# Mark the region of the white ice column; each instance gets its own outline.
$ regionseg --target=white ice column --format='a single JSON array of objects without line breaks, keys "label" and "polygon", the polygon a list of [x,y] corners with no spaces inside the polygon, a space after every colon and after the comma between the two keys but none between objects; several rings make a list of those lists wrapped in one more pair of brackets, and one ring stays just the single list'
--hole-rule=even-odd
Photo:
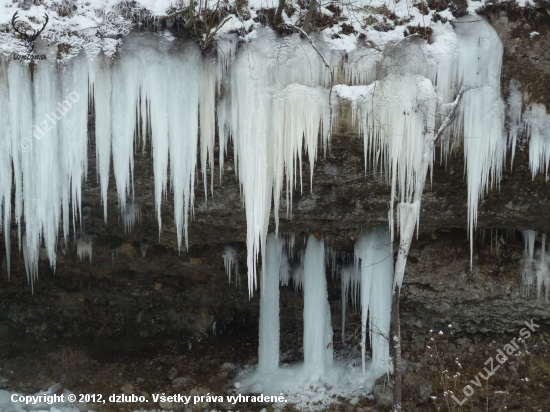
[{"label": "white ice column", "polygon": [[265,261],[265,272],[262,278],[261,287],[260,310],[259,339],[259,355],[258,370],[265,372],[273,372],[279,367],[279,348],[280,334],[279,311],[279,273],[282,249],[282,239],[278,240],[275,234],[271,233],[267,238]]},{"label": "white ice column", "polygon": [[307,369],[321,373],[332,364],[333,357],[331,316],[328,300],[327,284],[325,273],[325,260],[324,243],[313,236],[309,236],[304,261],[304,278],[303,282],[304,298],[304,362]]},{"label": "white ice column", "polygon": [[389,364],[389,332],[391,312],[393,270],[393,256],[390,237],[385,227],[377,227],[370,230],[368,234],[359,238],[355,245],[355,263],[360,274],[362,339],[362,360],[363,372],[365,372],[367,328],[372,350],[372,364],[376,369],[387,368]]}]

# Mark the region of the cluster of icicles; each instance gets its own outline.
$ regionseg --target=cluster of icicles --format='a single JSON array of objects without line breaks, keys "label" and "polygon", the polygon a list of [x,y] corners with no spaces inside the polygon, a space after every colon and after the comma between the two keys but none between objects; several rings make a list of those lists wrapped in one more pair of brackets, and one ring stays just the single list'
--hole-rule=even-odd
[{"label": "cluster of icicles", "polygon": [[[334,347],[331,310],[328,299],[327,280],[325,273],[327,257],[324,242],[314,235],[310,235],[305,248],[296,253],[293,234],[283,236],[272,233],[267,236],[264,269],[261,273],[261,283],[258,362],[257,370],[239,378],[240,390],[272,394],[298,392],[309,389],[323,387],[339,390],[350,385],[356,388],[366,384],[372,385],[376,378],[391,369],[391,360],[389,352],[389,337],[393,274],[393,252],[389,233],[387,227],[376,227],[368,230],[356,241],[353,261],[348,262],[340,257],[339,269],[334,271],[333,276],[339,272],[342,285],[342,345],[345,345],[346,308],[349,295],[355,308],[359,295],[361,312],[361,329],[362,367],[347,365],[334,359]],[[303,316],[304,320],[303,348],[304,362],[295,366],[280,365],[280,318],[279,285],[288,285],[291,276],[296,289],[302,288],[304,298]],[[234,270],[236,261],[236,250],[228,245],[224,252],[224,262],[228,275]],[[369,362],[366,353],[367,341],[373,350]]]},{"label": "cluster of icicles", "polygon": [[550,284],[550,254],[547,248],[546,241],[547,237],[546,234],[541,234],[541,238],[540,247],[536,247],[536,243],[538,232],[531,230],[525,230],[523,233],[525,246],[524,255],[521,268],[522,280],[526,288],[527,296],[533,288],[536,288],[537,298],[540,299],[544,287],[545,290],[545,301],[548,305],[549,300]]},{"label": "cluster of icicles", "polygon": [[[66,245],[72,220],[73,231],[82,217],[81,202],[82,183],[87,177],[89,134],[95,139],[95,153],[103,206],[107,215],[107,190],[112,166],[121,214],[125,214],[134,194],[133,179],[134,153],[138,147],[149,150],[153,158],[157,215],[161,231],[161,203],[168,190],[173,191],[175,224],[179,247],[187,237],[188,218],[193,214],[195,174],[199,157],[205,192],[212,186],[216,133],[219,139],[220,175],[229,139],[233,143],[235,169],[240,185],[247,220],[248,282],[250,294],[255,289],[258,256],[264,253],[272,200],[276,225],[281,197],[285,192],[287,213],[291,213],[293,191],[301,182],[302,153],[307,153],[312,177],[320,141],[324,151],[329,147],[331,127],[337,122],[338,104],[352,104],[354,120],[364,141],[365,166],[383,174],[391,187],[390,229],[393,238],[393,202],[411,202],[420,172],[426,135],[433,135],[460,89],[467,89],[458,116],[441,140],[443,158],[454,145],[450,137],[463,135],[468,187],[468,223],[471,234],[476,224],[478,199],[493,184],[498,184],[506,152],[505,106],[500,94],[502,43],[490,25],[479,17],[466,17],[454,25],[437,23],[430,44],[414,35],[380,48],[361,47],[343,59],[341,52],[332,51],[320,40],[314,48],[298,35],[281,38],[268,28],[257,28],[256,38],[241,48],[233,37],[219,38],[216,56],[202,56],[194,42],[172,41],[154,34],[128,35],[116,59],[80,55],[61,67],[56,65],[54,56],[37,64],[33,72],[20,61],[0,61],[0,204],[9,266],[11,222],[16,222],[30,282],[37,276],[39,250],[43,246],[51,264],[55,268],[59,230]],[[409,209],[417,222],[420,208],[418,203]],[[89,111],[93,111],[93,133],[88,130]]]}]

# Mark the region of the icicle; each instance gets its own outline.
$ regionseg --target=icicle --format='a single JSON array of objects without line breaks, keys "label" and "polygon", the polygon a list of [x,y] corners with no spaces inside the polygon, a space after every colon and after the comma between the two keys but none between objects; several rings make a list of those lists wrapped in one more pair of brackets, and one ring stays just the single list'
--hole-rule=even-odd
[{"label": "icicle", "polygon": [[342,304],[342,331],[341,336],[342,342],[345,342],[345,332],[347,301],[348,296],[350,292],[350,285],[355,285],[351,288],[352,290],[352,297],[353,305],[355,308],[356,284],[360,279],[356,276],[357,271],[354,267],[350,265],[346,265],[340,269],[341,284]]},{"label": "icicle", "polygon": [[281,263],[282,242],[279,242],[275,234],[268,235],[266,243],[265,268],[266,272],[262,275],[262,291],[260,301],[259,342],[258,361],[258,371],[265,373],[274,372],[279,366],[279,345],[280,337],[279,314],[279,274]]},{"label": "icicle", "polygon": [[[426,177],[415,175],[421,172],[422,157],[426,155],[424,145],[425,133],[433,131],[435,127],[433,121],[436,117],[435,93],[428,81],[410,75],[416,73],[430,77],[437,85],[441,111],[445,116],[451,108],[447,105],[460,88],[466,91],[460,104],[460,114],[453,126],[456,135],[464,134],[468,189],[468,224],[471,243],[477,220],[477,207],[482,194],[500,179],[506,146],[503,130],[504,120],[504,105],[500,96],[500,75],[502,56],[502,43],[494,29],[478,16],[467,16],[457,21],[455,32],[451,33],[441,25],[436,26],[435,40],[445,42],[450,47],[443,49],[435,44],[417,47],[423,53],[425,58],[417,59],[407,50],[408,40],[395,46],[388,55],[387,77],[368,86],[349,86],[338,85],[333,87],[333,102],[337,104],[338,98],[350,101],[352,105],[352,120],[357,123],[364,138],[365,167],[385,173],[391,185],[391,199],[389,217],[393,237],[393,205],[396,198],[401,202],[410,203],[414,198],[418,202],[422,193],[416,193],[416,182]],[[400,115],[405,122],[398,120]]]},{"label": "icicle", "polygon": [[550,164],[550,139],[548,136],[548,130],[550,130],[550,116],[543,105],[537,104],[533,104],[524,114],[523,119],[527,129],[527,133],[529,137],[529,162],[533,178],[539,173],[545,173],[546,180],[548,180],[548,171]]},{"label": "icicle", "polygon": [[[75,224],[76,214],[80,206],[80,184],[83,178],[83,168],[78,163],[86,153],[87,144],[86,123],[71,124],[71,121],[77,120],[75,115],[79,101],[87,113],[86,97],[79,94],[73,106],[67,95],[73,91],[65,89],[63,94],[60,93],[60,81],[55,65],[39,65],[34,75],[33,87],[34,113],[34,126],[32,144],[32,149],[23,155],[23,208],[25,223],[25,232],[27,240],[27,252],[32,256],[39,253],[39,247],[44,243],[51,265],[55,267],[57,239],[61,220],[61,211],[63,215],[63,228],[64,238],[68,236],[70,221],[70,206],[72,206],[73,228]],[[80,153],[81,147],[82,130],[78,131],[73,142],[71,132],[83,126],[85,143],[84,153]],[[68,103],[68,113],[64,113],[56,104],[65,98]],[[69,76],[72,70],[68,69],[64,76]],[[86,76],[82,81],[87,82]]]},{"label": "icicle", "polygon": [[[291,269],[289,263],[287,252],[284,250],[282,250],[281,255],[280,268],[279,272],[280,282],[282,286],[288,286],[291,274],[290,275]],[[281,238],[278,242],[282,242]]]},{"label": "icicle", "polygon": [[97,165],[96,169],[101,189],[101,199],[104,209],[104,219],[107,223],[107,197],[110,171],[111,151],[111,90],[112,86],[111,81],[110,59],[99,57],[95,62],[93,77],[93,85],[95,106],[95,132]]},{"label": "icicle", "polygon": [[145,259],[147,251],[151,248],[152,244],[151,246],[148,242],[145,241],[142,241],[140,245],[140,252]]},{"label": "icicle", "polygon": [[[273,194],[275,220],[278,225],[278,209],[285,173],[287,188],[291,188],[301,161],[302,150],[306,148],[312,171],[317,149],[319,133],[325,143],[328,138],[328,115],[329,111],[328,90],[322,88],[330,79],[330,74],[316,52],[309,45],[301,44],[307,42],[296,35],[278,39],[271,30],[259,28],[256,40],[238,52],[230,71],[230,91],[218,105],[218,122],[221,137],[220,148],[225,144],[229,135],[233,138],[235,153],[235,163],[245,206],[247,222],[247,259],[249,290],[251,295],[256,285],[256,265],[259,254],[264,251],[272,199]],[[249,63],[251,53],[254,57],[254,64]],[[303,64],[305,58],[310,64],[305,68]]]},{"label": "icicle", "polygon": [[424,179],[426,176],[419,176],[424,153],[426,133],[433,133],[435,112],[435,94],[430,80],[418,76],[404,75],[391,75],[368,86],[355,86],[351,87],[339,85],[333,87],[333,104],[338,104],[339,99],[351,102],[353,116],[356,121],[364,141],[365,170],[370,169],[384,173],[391,188],[389,217],[392,239],[393,235],[394,204],[395,200],[410,202],[414,197],[414,192],[417,187],[417,179]]},{"label": "icicle", "polygon": [[223,81],[229,70],[231,64],[236,55],[237,45],[239,40],[237,36],[229,35],[223,35],[218,38],[216,52],[217,52],[218,72],[218,87],[221,88]]},{"label": "icicle", "polygon": [[546,288],[545,301],[548,305],[548,298],[550,286],[550,260],[546,250],[546,234],[542,234],[542,243],[540,251],[535,251],[535,245],[537,236],[537,232],[532,230],[523,231],[525,247],[524,256],[521,262],[521,269],[522,281],[526,287],[526,294],[528,297],[532,285],[536,282],[537,299],[540,299],[543,286]]},{"label": "icicle", "polygon": [[328,301],[328,297],[325,267],[324,244],[311,235],[308,240],[304,261],[304,365],[307,370],[314,372],[321,373],[332,364],[333,356],[331,319],[330,308]]},{"label": "icicle", "polygon": [[[134,138],[137,120],[136,115],[136,106],[139,95],[140,75],[133,56],[131,52],[123,58],[115,60],[112,67],[111,76],[112,89],[111,94],[111,124],[113,173],[115,178],[120,210],[125,210],[126,198],[130,194],[133,199],[133,156]],[[103,155],[108,150],[103,146],[100,150]],[[102,144],[107,145],[108,139],[102,139]],[[102,103],[96,100],[96,105]],[[107,178],[100,175],[103,180]]]},{"label": "icicle", "polygon": [[545,300],[546,304],[548,304],[548,295],[550,284],[550,272],[549,263],[546,254],[546,234],[542,234],[542,242],[540,255],[540,259],[536,267],[537,289],[537,299],[540,299],[541,294],[543,285],[546,289]]},{"label": "icicle", "polygon": [[[76,229],[76,217],[78,216],[81,224],[82,215],[81,202],[82,183],[87,179],[88,159],[88,135],[87,131],[88,115],[89,71],[88,62],[85,57],[79,56],[71,61],[65,72],[61,77],[62,99],[57,105],[66,112],[60,124],[60,141],[61,149],[64,153],[64,169],[62,173],[68,181],[63,184],[62,197],[70,187],[70,196],[63,197],[71,200],[73,221],[73,230]],[[48,255],[51,262],[55,253],[55,248]],[[68,232],[64,231],[64,237],[68,239]],[[56,227],[53,231],[57,231]],[[68,208],[68,205],[63,208]]]},{"label": "icicle", "polygon": [[[162,228],[161,211],[162,197],[166,195],[168,174],[167,169],[170,164],[170,181],[174,196],[174,217],[179,249],[184,238],[187,247],[188,241],[188,218],[194,203],[194,187],[198,140],[199,79],[201,58],[197,46],[191,42],[184,43],[179,51],[168,40],[158,37],[137,37],[128,41],[123,48],[123,57],[118,65],[114,65],[112,101],[113,109],[113,163],[120,206],[123,211],[130,186],[129,182],[133,168],[133,139],[136,132],[136,113],[139,108],[141,119],[149,124],[151,132],[155,185],[155,201],[160,232]],[[165,58],[167,49],[170,57]],[[123,118],[124,122],[120,121],[119,116]]]},{"label": "icicle", "polygon": [[0,231],[4,231],[5,253],[5,263],[9,279],[10,275],[10,257],[11,213],[11,191],[13,182],[12,169],[12,151],[10,139],[11,134],[10,121],[10,109],[8,83],[8,76],[6,64],[0,59],[0,114],[0,130],[2,134],[0,138]]},{"label": "icicle", "polygon": [[458,41],[458,79],[462,88],[467,88],[460,106],[460,116],[454,127],[456,133],[462,131],[464,136],[464,150],[468,188],[468,225],[471,248],[471,266],[473,261],[473,232],[477,224],[477,213],[479,201],[484,193],[491,187],[499,184],[506,152],[506,139],[504,133],[504,105],[500,95],[500,78],[503,48],[502,42],[494,29],[484,20],[474,23],[478,16],[466,16],[460,21],[469,24],[459,24],[456,29]]},{"label": "icicle", "polygon": [[[238,39],[234,36],[221,36],[217,43],[218,80],[218,96],[222,91],[222,86],[229,87],[228,77],[229,68],[236,54]],[[231,101],[230,96],[226,96],[226,98],[218,102],[217,111],[218,127],[219,145],[220,149],[219,152],[220,184],[222,178],[226,152],[230,134],[230,122],[229,117]]]},{"label": "icicle", "polygon": [[76,241],[77,255],[80,261],[82,261],[88,257],[90,264],[92,261],[92,246],[93,244],[92,239],[85,235],[80,237]]},{"label": "icicle", "polygon": [[[69,206],[72,206],[73,227],[80,213],[81,185],[87,171],[87,127],[88,77],[87,66],[83,59],[75,58],[59,73],[54,63],[36,66],[34,73],[34,81],[30,83],[30,70],[17,62],[10,62],[8,70],[9,97],[11,113],[9,117],[10,127],[6,127],[5,143],[11,141],[11,150],[15,187],[15,220],[19,225],[24,218],[25,241],[23,245],[28,277],[31,282],[36,276],[39,248],[43,244],[51,265],[55,270],[58,230],[62,221],[64,236],[68,236],[70,215]],[[10,208],[8,199],[6,210]]]},{"label": "icicle", "polygon": [[537,232],[532,230],[524,230],[523,233],[525,247],[524,252],[524,257],[522,261],[521,269],[522,279],[523,283],[527,286],[527,295],[529,294],[529,290],[535,279],[534,264],[533,260],[534,256],[535,240],[536,242]]},{"label": "icicle", "polygon": [[522,133],[523,125],[521,118],[522,110],[522,97],[520,89],[520,84],[517,80],[513,79],[510,82],[510,93],[507,102],[508,109],[507,113],[508,129],[508,145],[511,149],[511,168],[512,170],[518,136]]},{"label": "icicle", "polygon": [[[14,170],[0,169],[5,183],[0,187],[4,228],[11,208],[11,180],[15,185],[14,213],[16,224],[24,223],[28,261],[33,262],[42,243],[53,266],[59,225],[67,238],[72,211],[73,231],[80,213],[81,186],[87,170],[87,119],[88,79],[92,82],[95,107],[97,168],[106,219],[110,154],[113,158],[113,168],[121,214],[133,200],[133,173],[134,139],[151,134],[154,169],[156,210],[161,231],[161,202],[167,194],[168,168],[174,197],[174,216],[179,248],[187,235],[188,217],[193,215],[195,173],[197,166],[200,106],[200,152],[203,177],[206,185],[206,169],[213,166],[214,103],[216,95],[214,62],[203,60],[195,43],[174,43],[160,37],[138,35],[127,38],[120,50],[120,58],[113,61],[98,59],[88,76],[89,64],[79,56],[61,69],[52,64],[38,65],[31,83],[29,69],[17,62],[1,63],[0,78],[8,80],[0,87],[0,94],[10,104],[0,103],[9,113],[0,125],[6,138],[1,144]],[[407,60],[407,50],[416,43],[414,38],[398,43],[387,52],[363,56],[361,51],[349,55],[353,63],[345,67],[343,75],[349,83],[377,81],[367,86],[354,86],[362,99],[353,100],[353,119],[358,123],[364,139],[365,161],[368,166],[385,173],[391,188],[390,224],[393,232],[394,202],[410,205],[417,196],[415,182],[421,179],[419,165],[426,153],[422,142],[434,131],[436,118],[461,86],[475,87],[467,92],[456,130],[464,130],[468,174],[470,231],[476,226],[478,200],[491,182],[497,182],[501,171],[503,105],[498,91],[502,45],[486,21],[474,23],[469,16],[453,32],[449,25],[436,24],[433,45],[418,45],[424,56]],[[235,164],[246,210],[249,293],[255,288],[257,256],[264,250],[272,200],[277,226],[280,196],[286,184],[287,214],[291,214],[292,192],[301,176],[302,153],[305,149],[310,165],[310,185],[320,139],[326,150],[329,137],[330,94],[345,99],[346,85],[327,90],[332,74],[308,41],[295,34],[282,39],[269,29],[257,28],[257,38],[238,51],[236,37],[223,38],[218,49],[218,123],[220,139],[220,169],[229,137],[234,140]],[[31,138],[32,150],[23,153],[17,145],[36,132],[40,137]],[[55,125],[50,133],[32,128],[46,119]],[[439,44],[447,40],[451,46],[448,55],[442,56]],[[78,97],[68,110],[64,100],[72,93]],[[332,57],[325,44],[318,45],[328,59]],[[479,134],[485,138],[469,143],[469,137]],[[531,136],[535,135],[538,122],[531,125]],[[298,269],[294,283],[297,287],[301,283]],[[377,72],[383,58],[389,63]],[[437,86],[437,95],[428,78]]]},{"label": "icicle", "polygon": [[224,262],[224,266],[227,277],[228,275],[229,285],[231,282],[231,273],[235,273],[236,277],[238,277],[238,262],[235,248],[229,245],[225,245],[222,255]]},{"label": "icicle", "polygon": [[[139,83],[134,87],[141,91],[141,98],[149,101],[149,113],[142,113],[141,117],[149,115],[148,122],[151,128],[151,139],[155,185],[155,202],[159,231],[159,237],[162,230],[161,205],[167,191],[169,152],[170,147],[169,112],[169,98],[179,81],[169,87],[169,83],[160,77],[164,76],[171,77],[174,71],[173,64],[174,58],[166,60],[158,51],[149,48],[140,52],[138,56],[134,57],[137,75],[143,75],[143,79],[135,78]],[[132,106],[137,109],[138,101],[136,95]],[[179,228],[177,229],[179,235]]]},{"label": "icicle", "polygon": [[[174,194],[174,213],[178,239],[178,246],[181,247],[183,231],[186,247],[188,243],[188,223],[189,213],[193,214],[195,173],[197,160],[198,140],[198,128],[199,86],[195,80],[199,77],[198,70],[200,70],[200,53],[195,44],[189,44],[184,55],[179,56],[172,67],[171,78],[181,79],[172,87],[168,97],[168,114],[170,134],[170,157],[171,183]],[[186,76],[181,77],[181,67],[185,68]]]},{"label": "icicle", "polygon": [[200,78],[200,96],[199,100],[200,108],[200,146],[201,166],[204,184],[205,202],[208,196],[207,169],[210,168],[211,178],[211,192],[213,196],[214,157],[215,135],[215,111],[216,89],[216,71],[215,60],[211,58],[203,58],[202,67]]},{"label": "icicle", "polygon": [[295,232],[291,232],[284,235],[284,247],[287,252],[288,257],[289,261],[293,261],[294,260],[295,248]]},{"label": "icicle", "polygon": [[329,93],[327,89],[306,87],[301,85],[291,84],[274,97],[274,108],[275,112],[274,135],[275,155],[279,157],[274,158],[274,185],[273,189],[274,211],[276,227],[278,227],[278,219],[279,203],[282,192],[283,176],[286,176],[286,193],[287,217],[292,214],[292,196],[295,178],[298,174],[296,170],[299,166],[300,184],[300,189],[302,192],[302,154],[304,147],[308,153],[310,168],[310,186],[313,191],[313,173],[318,147],[318,136],[321,135],[323,146],[327,146],[329,117]]},{"label": "icicle", "polygon": [[34,283],[38,278],[38,262],[39,256],[38,252],[36,253],[32,253],[33,250],[37,250],[39,247],[38,245],[28,244],[27,236],[24,233],[22,236],[22,243],[23,255],[25,266],[26,273],[28,282],[31,286],[32,294],[34,291]]},{"label": "icicle", "polygon": [[136,223],[139,225],[141,222],[141,207],[139,203],[135,202],[128,202],[122,214],[122,218],[126,234],[132,230]]},{"label": "icicle", "polygon": [[304,270],[303,263],[299,262],[294,265],[294,266],[292,270],[292,278],[295,291],[296,292],[300,289],[304,290],[303,289]]}]

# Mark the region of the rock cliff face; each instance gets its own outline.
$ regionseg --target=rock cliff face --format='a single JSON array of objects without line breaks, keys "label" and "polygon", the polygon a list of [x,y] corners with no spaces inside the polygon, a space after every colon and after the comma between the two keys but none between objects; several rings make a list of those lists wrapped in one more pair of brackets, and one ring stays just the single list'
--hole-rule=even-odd
[{"label": "rock cliff face", "polygon": [[[164,376],[175,368],[173,379],[184,373],[211,389],[232,377],[222,362],[253,363],[257,345],[258,293],[249,301],[246,286],[246,222],[230,152],[223,177],[214,177],[214,195],[205,202],[202,184],[196,184],[195,216],[189,227],[189,250],[178,252],[175,230],[168,222],[173,222],[172,199],[167,199],[162,210],[164,226],[160,237],[155,215],[153,169],[149,151],[135,156],[135,201],[141,209],[141,223],[127,233],[120,220],[114,184],[110,191],[108,222],[104,222],[94,156],[89,157],[89,177],[83,189],[84,220],[81,228],[93,242],[92,262],[78,260],[73,241],[59,254],[55,274],[45,257],[40,263],[39,278],[32,294],[26,280],[24,264],[13,237],[11,280],[4,273],[0,278],[0,358],[7,366],[0,373],[14,389],[31,390],[49,380],[63,379],[82,388],[101,390],[100,380],[121,386],[137,365],[152,365],[147,373],[154,374],[158,362],[159,377],[138,387],[148,392],[170,385]],[[526,141],[522,140],[511,169],[509,160],[499,188],[493,188],[480,203],[478,225],[480,231],[474,243],[473,267],[470,271],[470,250],[466,232],[467,212],[462,147],[455,147],[453,155],[434,166],[432,184],[427,186],[423,197],[418,239],[412,245],[402,293],[402,327],[406,357],[422,362],[413,352],[423,345],[428,330],[453,326],[454,338],[476,341],[502,334],[516,334],[525,320],[536,318],[548,341],[550,313],[546,305],[521,287],[519,268],[524,246],[519,230],[530,229],[550,233],[550,187],[542,175],[532,178],[528,163]],[[296,245],[302,245],[307,233],[322,232],[327,245],[340,252],[350,252],[363,227],[387,224],[389,189],[383,177],[365,174],[362,143],[351,125],[349,110],[343,110],[329,153],[317,162],[311,188],[307,162],[303,166],[303,191],[294,193],[292,217],[285,219],[286,204],[282,203],[280,232],[296,232]],[[502,93],[506,96],[511,78],[518,80],[527,101],[550,105],[550,9],[541,8],[524,13],[494,8],[485,12],[504,42]],[[302,297],[291,286],[282,288],[282,350],[286,360],[300,359],[302,328]],[[229,286],[221,254],[228,243],[238,250],[239,275]],[[329,294],[336,337],[341,314],[340,282],[329,278]],[[6,372],[32,351],[31,357],[50,372],[27,381],[33,368],[19,368],[12,377]],[[88,368],[97,382],[78,383],[72,368]],[[111,381],[97,363],[110,362],[116,365]],[[158,357],[184,349],[190,350],[178,359]],[[224,356],[208,352],[218,347],[228,351]],[[423,385],[413,382],[413,399]],[[460,344],[449,353],[461,354]],[[26,388],[17,384],[24,381],[32,383]],[[89,153],[95,153],[92,138]],[[206,366],[197,365],[201,358]]]}]

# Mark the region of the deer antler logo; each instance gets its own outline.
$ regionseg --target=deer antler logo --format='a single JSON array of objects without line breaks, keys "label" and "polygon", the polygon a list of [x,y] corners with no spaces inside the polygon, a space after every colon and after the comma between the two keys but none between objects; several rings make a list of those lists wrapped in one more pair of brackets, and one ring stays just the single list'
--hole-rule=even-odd
[{"label": "deer antler logo", "polygon": [[25,43],[29,53],[33,53],[32,52],[34,48],[34,44],[39,35],[43,32],[49,20],[48,16],[49,15],[45,14],[45,20],[41,29],[39,30],[33,30],[32,29],[32,34],[27,33],[31,30],[20,31],[18,27],[20,27],[18,24],[16,27],[16,21],[18,18],[18,11],[16,11],[12,18],[11,23],[13,28],[15,32],[21,35]]}]

